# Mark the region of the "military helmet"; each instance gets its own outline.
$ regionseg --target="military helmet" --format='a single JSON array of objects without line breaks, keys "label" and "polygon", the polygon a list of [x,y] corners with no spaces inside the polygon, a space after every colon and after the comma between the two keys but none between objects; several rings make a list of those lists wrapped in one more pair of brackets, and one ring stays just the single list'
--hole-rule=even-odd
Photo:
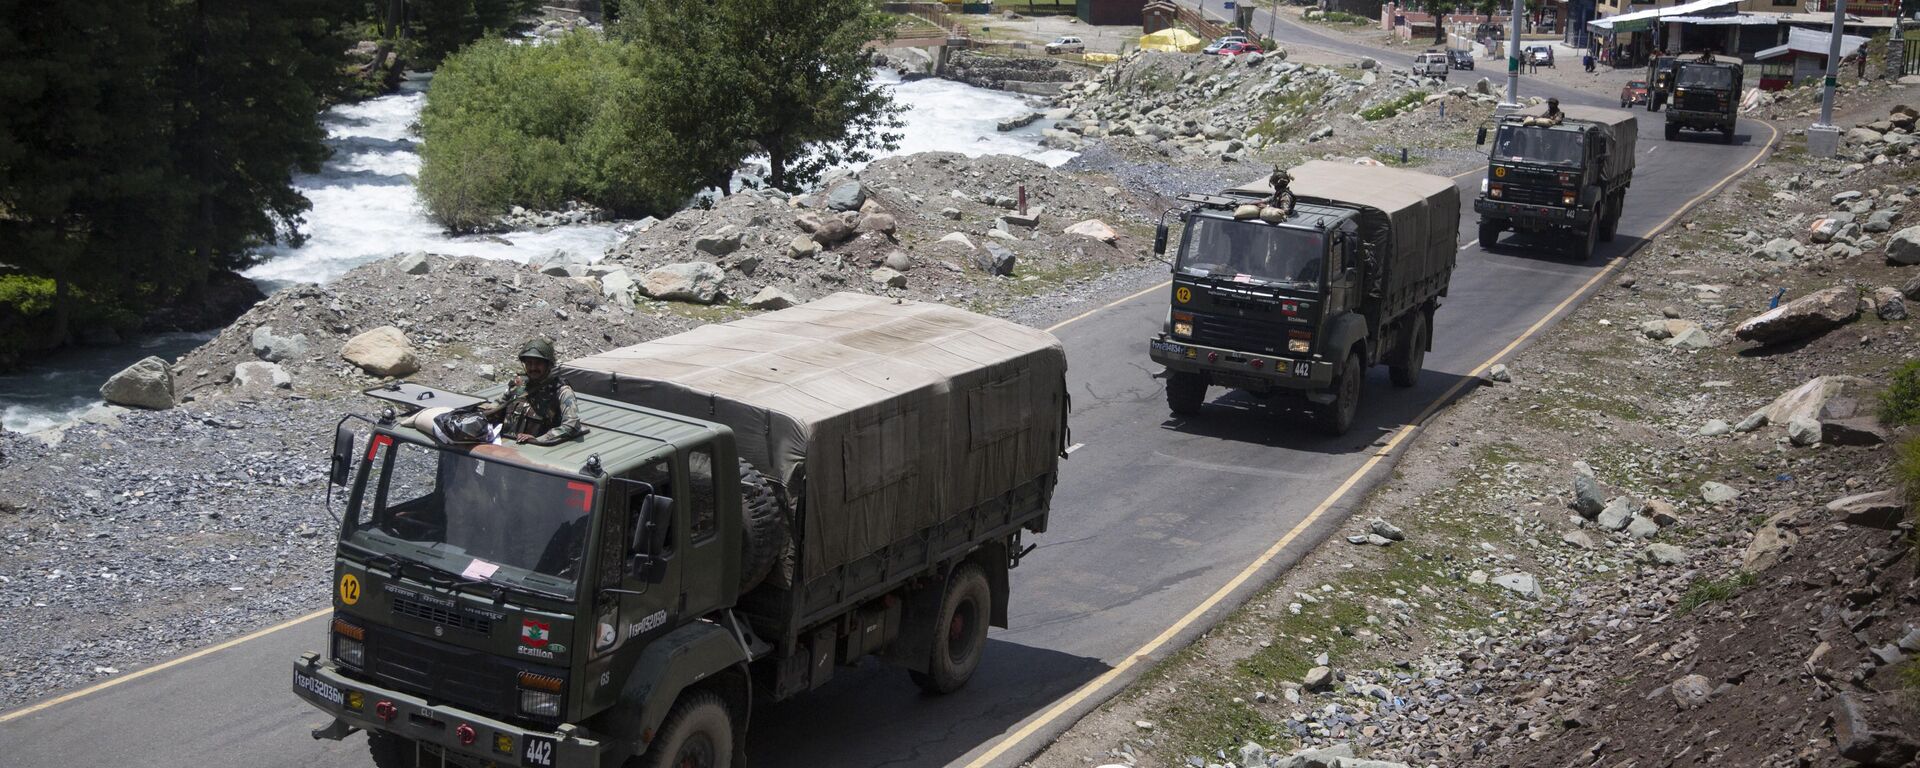
[{"label": "military helmet", "polygon": [[520,360],[533,359],[539,359],[551,364],[557,363],[556,355],[553,343],[549,340],[544,338],[539,338],[528,341],[523,346],[518,356]]}]

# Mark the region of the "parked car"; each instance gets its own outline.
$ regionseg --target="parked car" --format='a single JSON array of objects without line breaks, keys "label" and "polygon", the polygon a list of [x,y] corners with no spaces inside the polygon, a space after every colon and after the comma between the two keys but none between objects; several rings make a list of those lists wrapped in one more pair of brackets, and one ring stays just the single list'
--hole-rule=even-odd
[{"label": "parked car", "polygon": [[1082,39],[1074,36],[1062,36],[1046,44],[1045,51],[1049,54],[1072,53],[1084,53],[1086,49]]},{"label": "parked car", "polygon": [[1528,49],[1529,55],[1532,62],[1538,65],[1550,67],[1554,67],[1554,54],[1552,48],[1548,46],[1535,46]]},{"label": "parked car", "polygon": [[1648,103],[1650,90],[1649,83],[1644,80],[1634,80],[1627,83],[1620,92],[1620,104],[1623,109],[1632,105]]},{"label": "parked car", "polygon": [[1447,58],[1450,66],[1454,69],[1471,70],[1475,69],[1475,59],[1471,50],[1457,49],[1450,49],[1447,53]]},{"label": "parked car", "polygon": [[1250,41],[1247,37],[1235,35],[1218,38],[1203,49],[1203,54],[1212,55],[1219,53],[1221,48],[1227,45],[1235,43],[1245,43]]},{"label": "parked car", "polygon": [[1217,55],[1226,56],[1235,56],[1250,53],[1263,53],[1262,49],[1259,45],[1249,42],[1234,42],[1222,46],[1217,53]]}]

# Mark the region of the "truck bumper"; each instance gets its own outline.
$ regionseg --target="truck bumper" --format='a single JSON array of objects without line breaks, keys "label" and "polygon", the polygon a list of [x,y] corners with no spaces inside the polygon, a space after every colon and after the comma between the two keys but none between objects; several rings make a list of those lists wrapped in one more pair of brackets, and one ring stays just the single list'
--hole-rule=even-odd
[{"label": "truck bumper", "polygon": [[[334,718],[333,723],[313,731],[314,738],[342,739],[356,730],[385,733],[415,741],[444,755],[448,765],[519,766],[526,768],[599,768],[607,745],[583,735],[583,730],[574,727],[552,732],[532,730],[449,707],[429,704],[424,699],[345,677],[333,661],[320,659],[318,654],[307,653],[294,663],[292,687],[295,694]],[[381,710],[390,713],[387,718],[380,717]]]},{"label": "truck bumper", "polygon": [[1689,129],[1713,129],[1717,130],[1732,123],[1731,117],[1722,113],[1676,109],[1669,107],[1666,113],[1666,123]]},{"label": "truck bumper", "polygon": [[1551,229],[1583,229],[1591,222],[1593,213],[1590,209],[1579,207],[1568,208],[1553,206],[1524,204],[1498,201],[1482,197],[1475,200],[1474,210],[1484,218],[1496,218],[1508,221],[1518,228],[1530,230]]},{"label": "truck bumper", "polygon": [[1259,389],[1321,390],[1331,386],[1335,366],[1328,362],[1243,353],[1227,349],[1204,346],[1172,339],[1163,334],[1148,341],[1150,358],[1172,371],[1208,374],[1215,385]]}]

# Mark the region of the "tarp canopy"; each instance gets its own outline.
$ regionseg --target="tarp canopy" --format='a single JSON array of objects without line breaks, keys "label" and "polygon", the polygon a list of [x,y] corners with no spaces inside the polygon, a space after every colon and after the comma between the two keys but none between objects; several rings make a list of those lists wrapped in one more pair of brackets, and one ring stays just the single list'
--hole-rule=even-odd
[{"label": "tarp canopy", "polygon": [[1657,8],[1615,15],[1606,18],[1589,21],[1588,26],[1612,32],[1627,32],[1645,29],[1656,19],[1672,16],[1688,16],[1723,7],[1739,4],[1742,0],[1694,0],[1694,1],[1664,8]]},{"label": "tarp canopy", "polygon": [[1204,48],[1204,40],[1182,29],[1176,28],[1167,28],[1141,37],[1139,43],[1140,49],[1167,52],[1194,52]]},{"label": "tarp canopy", "polygon": [[[1450,179],[1415,171],[1377,166],[1317,160],[1307,162],[1288,170],[1293,178],[1289,188],[1298,199],[1328,201],[1371,209],[1373,214],[1363,217],[1363,227],[1388,228],[1399,234],[1394,248],[1408,258],[1417,258],[1422,253],[1440,251],[1450,254],[1457,248],[1460,199],[1458,191]],[[1236,193],[1257,196],[1271,195],[1273,190],[1266,178],[1230,190]]]},{"label": "tarp canopy", "polygon": [[[1763,50],[1755,54],[1755,60],[1762,61],[1789,55],[1803,53],[1824,56],[1830,53],[1831,35],[1830,30],[1814,30],[1798,28],[1789,28],[1788,40],[1786,44]],[[1841,54],[1843,58],[1857,52],[1869,39],[1865,37],[1852,35],[1842,35]]]},{"label": "tarp canopy", "polygon": [[[1604,169],[1609,177],[1616,177],[1634,166],[1638,132],[1637,117],[1632,111],[1607,108],[1572,105],[1562,105],[1561,110],[1567,120],[1594,123],[1609,126],[1615,144],[1609,148],[1608,168]],[[1525,117],[1540,117],[1546,114],[1546,105],[1540,104],[1517,111],[1513,114]]]},{"label": "tarp canopy", "polygon": [[797,307],[714,325],[564,363],[558,374],[578,392],[725,424],[733,430],[740,457],[780,481],[801,505],[801,579],[810,580],[1055,471],[1054,456],[1064,447],[1066,406],[1064,349],[1054,336],[1029,327],[941,305],[841,292]]}]

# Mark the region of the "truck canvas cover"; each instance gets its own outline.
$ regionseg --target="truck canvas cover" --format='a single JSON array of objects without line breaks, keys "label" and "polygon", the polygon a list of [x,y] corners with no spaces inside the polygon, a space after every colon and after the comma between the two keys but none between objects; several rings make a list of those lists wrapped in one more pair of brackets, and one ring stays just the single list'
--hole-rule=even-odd
[{"label": "truck canvas cover", "polygon": [[[1608,127],[1616,144],[1609,150],[1608,167],[1604,170],[1607,178],[1616,178],[1633,168],[1638,132],[1636,116],[1630,111],[1615,109],[1576,106],[1562,106],[1561,110],[1566,119],[1600,124]],[[1546,115],[1545,105],[1536,105],[1513,113],[1523,117],[1538,117]]]},{"label": "truck canvas cover", "polygon": [[808,581],[1053,472],[1065,439],[1065,354],[1058,340],[1043,331],[945,306],[841,292],[813,302],[574,360],[561,366],[558,374],[578,392],[726,424],[734,432],[741,457],[784,484],[802,512],[800,579]]},{"label": "truck canvas cover", "polygon": [[[1383,255],[1388,317],[1395,316],[1406,308],[1404,304],[1431,294],[1415,289],[1422,284],[1437,279],[1444,288],[1456,259],[1460,208],[1460,194],[1450,179],[1413,171],[1376,166],[1316,160],[1293,167],[1290,189],[1299,201],[1327,203],[1359,208],[1360,235],[1366,243],[1387,243],[1390,252]],[[1263,197],[1273,194],[1267,178],[1232,189],[1229,193]]]}]

